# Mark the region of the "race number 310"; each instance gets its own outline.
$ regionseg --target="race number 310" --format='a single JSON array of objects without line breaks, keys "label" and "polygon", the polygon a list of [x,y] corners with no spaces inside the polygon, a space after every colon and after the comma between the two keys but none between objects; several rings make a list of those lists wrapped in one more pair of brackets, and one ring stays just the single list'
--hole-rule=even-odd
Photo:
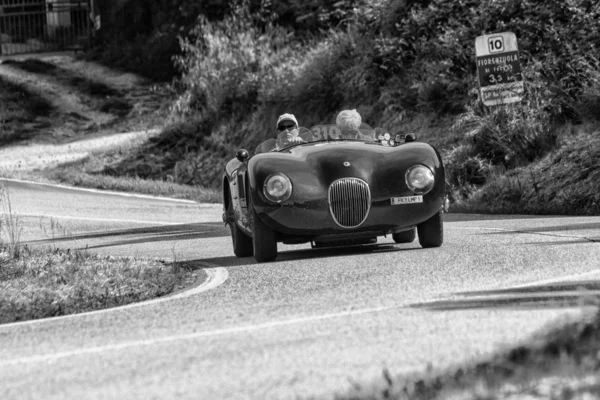
[{"label": "race number 310", "polygon": [[504,51],[504,41],[502,36],[494,36],[488,38],[488,44],[489,52],[491,53],[495,53]]}]

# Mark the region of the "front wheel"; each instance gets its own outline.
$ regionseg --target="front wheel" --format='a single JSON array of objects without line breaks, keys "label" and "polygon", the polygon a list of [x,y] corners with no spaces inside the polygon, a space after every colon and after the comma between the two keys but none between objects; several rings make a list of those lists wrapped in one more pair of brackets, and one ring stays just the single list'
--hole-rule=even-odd
[{"label": "front wheel", "polygon": [[235,220],[235,215],[233,212],[233,204],[230,196],[229,202],[228,213],[231,219],[228,223],[230,228],[234,252],[237,257],[248,257],[253,255],[253,248],[252,239],[245,234],[238,226]]},{"label": "front wheel", "polygon": [[438,247],[442,246],[443,240],[443,211],[439,210],[436,214],[424,222],[417,226],[417,230],[418,234],[419,242],[423,248]]},{"label": "front wheel", "polygon": [[253,206],[251,198],[253,194],[248,194],[248,205],[252,218],[253,240],[252,238],[254,257],[257,262],[267,262],[274,261],[277,256],[277,240],[274,231],[264,224],[257,214]]}]

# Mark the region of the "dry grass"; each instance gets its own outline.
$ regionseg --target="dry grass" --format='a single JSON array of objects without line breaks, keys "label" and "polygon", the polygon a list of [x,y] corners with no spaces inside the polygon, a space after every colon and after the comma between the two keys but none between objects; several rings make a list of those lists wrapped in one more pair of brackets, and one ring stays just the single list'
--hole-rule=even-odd
[{"label": "dry grass", "polygon": [[[13,215],[8,191],[0,186],[0,201],[3,212],[0,218],[0,323],[5,323],[70,314],[116,306],[149,299],[168,294],[189,277],[189,271],[182,269],[178,263],[167,264],[158,260],[130,258],[101,257],[85,251],[77,251],[73,252],[55,247],[41,248],[31,248],[21,242],[20,237],[21,229],[18,216]],[[51,220],[49,225],[40,225],[41,232],[54,238],[58,233],[63,238],[67,233],[63,227]]]},{"label": "dry grass", "polygon": [[18,257],[11,257],[8,253],[0,254],[2,258],[2,267],[0,271],[0,323],[4,323],[62,315],[111,307],[157,297],[170,293],[182,277],[181,272],[159,261],[127,258],[102,257],[84,252],[73,252],[56,249],[49,251],[24,248]]},{"label": "dry grass", "polygon": [[451,206],[454,212],[473,212],[515,214],[600,215],[600,193],[597,189],[600,178],[600,123],[589,123],[578,127],[573,133],[565,129],[559,137],[561,144],[556,150],[528,165],[508,171],[500,169],[491,171],[487,184],[479,189],[467,200],[459,200]]},{"label": "dry grass", "polygon": [[[0,148],[0,176],[94,188],[164,196],[212,203],[221,202],[221,197],[217,190],[182,184],[168,174],[149,176],[138,169],[137,154],[162,131],[173,93],[166,85],[154,85],[132,74],[114,71],[96,64],[66,56],[54,55],[37,59],[20,57],[3,63],[0,76],[4,90],[0,91],[0,144],[11,145]],[[113,165],[136,166],[123,172]],[[45,114],[37,110],[43,104],[48,109]],[[40,83],[34,87],[25,83],[32,81]],[[103,121],[113,113],[111,123]],[[47,97],[44,87],[53,95]]]},{"label": "dry grass", "polygon": [[[130,74],[116,74],[84,62],[56,56],[44,61],[27,60],[13,63],[9,75],[25,81],[22,70],[32,70],[45,86],[70,94],[67,107],[59,102],[61,95],[52,97],[49,103],[40,90],[3,80],[0,95],[0,142],[5,145],[0,148],[0,175],[9,178],[19,178],[103,189],[174,197],[210,202],[220,202],[220,196],[214,191],[171,182],[142,179],[136,176],[116,176],[104,173],[105,164],[126,160],[161,131],[155,128],[165,112],[165,104],[156,101],[162,98],[160,90],[144,87],[145,83],[131,78]],[[19,217],[12,213],[9,195],[5,188],[0,188],[0,202],[2,209],[0,220],[0,323],[62,315],[110,307],[162,296],[191,282],[193,275],[176,263],[166,264],[158,260],[102,257],[86,252],[73,252],[53,246],[46,248],[31,248],[21,242]],[[88,120],[96,115],[94,110],[85,114],[85,118],[72,118],[71,107],[78,104],[75,98],[102,97],[106,94],[114,97],[118,90],[132,97],[133,107],[112,109],[121,104],[119,98],[96,102],[107,112],[115,112],[116,118],[107,126]],[[58,223],[40,223],[40,231],[47,236],[70,236]],[[91,93],[71,93],[74,88],[85,89]],[[104,79],[110,86],[94,81],[94,77]],[[126,119],[119,119],[125,110],[128,114]],[[137,127],[140,131],[129,131],[129,127]],[[83,107],[76,115],[83,115]],[[113,134],[123,130],[128,133]],[[98,69],[103,73],[95,74]]]}]

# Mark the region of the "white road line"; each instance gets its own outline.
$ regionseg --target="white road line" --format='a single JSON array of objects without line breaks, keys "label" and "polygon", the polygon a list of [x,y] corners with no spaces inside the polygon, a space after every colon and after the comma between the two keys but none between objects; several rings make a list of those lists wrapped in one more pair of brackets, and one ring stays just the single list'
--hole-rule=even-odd
[{"label": "white road line", "polygon": [[100,314],[114,312],[138,307],[142,307],[189,297],[210,290],[214,289],[223,284],[229,277],[228,270],[213,263],[205,262],[199,262],[206,267],[205,271],[207,275],[207,280],[200,285],[189,290],[173,295],[111,308],[81,313],[48,318],[40,319],[4,324],[0,324],[0,330],[12,328],[18,326],[32,325],[36,324],[47,323],[68,319],[72,319],[90,315]]},{"label": "white road line", "polygon": [[166,226],[188,224],[183,222],[169,222],[157,221],[137,220],[115,219],[85,217],[63,216],[59,215],[41,214],[15,213],[0,212],[0,215],[9,215],[21,217],[47,218],[54,219],[82,220],[83,221],[110,222],[136,223],[139,224],[165,225]]},{"label": "white road line", "polygon": [[[10,213],[0,211],[0,215],[10,215],[19,217],[23,217],[57,219],[77,220],[86,221],[105,222],[128,223],[171,226],[182,225],[192,225],[195,223],[185,222],[171,222],[159,221],[137,220],[115,219],[84,217],[67,216],[46,214],[39,214],[17,213],[14,212]],[[211,224],[219,228],[225,225],[221,222],[214,221],[212,222],[199,222],[204,226]]]},{"label": "white road line", "polygon": [[146,195],[140,194],[119,192],[113,191],[74,187],[56,184],[44,183],[16,179],[0,178],[0,184],[4,181],[18,183],[32,184],[33,185],[58,188],[75,191],[81,191],[100,194],[105,194],[126,197],[131,197],[148,199],[172,202],[195,204],[202,204],[192,200],[179,199],[156,196]]},{"label": "white road line", "polygon": [[0,367],[10,366],[17,364],[29,364],[47,362],[52,362],[60,359],[83,355],[94,354],[125,349],[132,347],[139,347],[172,342],[196,339],[206,337],[229,335],[298,324],[325,320],[387,311],[404,307],[404,305],[396,305],[382,307],[362,309],[328,314],[305,317],[279,321],[274,321],[262,324],[228,328],[211,331],[199,332],[188,334],[169,336],[137,341],[133,341],[97,347],[83,348],[71,351],[48,354],[21,358],[4,361],[0,361]]}]

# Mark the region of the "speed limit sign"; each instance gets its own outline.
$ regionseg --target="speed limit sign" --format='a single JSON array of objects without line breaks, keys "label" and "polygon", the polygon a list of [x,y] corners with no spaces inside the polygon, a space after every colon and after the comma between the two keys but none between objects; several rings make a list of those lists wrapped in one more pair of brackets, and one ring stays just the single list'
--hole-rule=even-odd
[{"label": "speed limit sign", "polygon": [[516,35],[511,32],[498,33],[478,36],[475,42],[477,67],[480,91],[483,104],[489,106],[512,103],[521,101],[524,90],[524,85],[521,72]]}]

